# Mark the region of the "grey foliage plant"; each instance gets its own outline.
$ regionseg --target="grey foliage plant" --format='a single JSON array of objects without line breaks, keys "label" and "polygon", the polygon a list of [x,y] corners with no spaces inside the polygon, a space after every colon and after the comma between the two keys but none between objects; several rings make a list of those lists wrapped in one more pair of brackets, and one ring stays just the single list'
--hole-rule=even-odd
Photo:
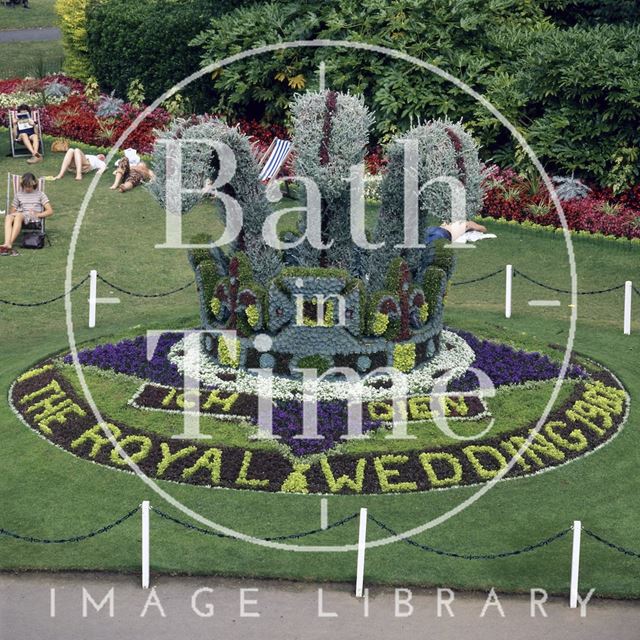
[{"label": "grey foliage plant", "polygon": [[591,190],[588,186],[578,179],[572,176],[568,177],[562,176],[554,176],[552,178],[558,198],[562,201],[566,201],[576,199],[582,199],[588,196],[588,195]]},{"label": "grey foliage plant", "polygon": [[[387,150],[389,162],[381,186],[381,207],[375,235],[376,241],[386,241],[384,249],[374,252],[370,266],[373,283],[381,284],[389,262],[397,251],[393,245],[403,244],[405,200],[404,188],[405,178],[405,144],[403,140],[417,140],[419,153],[418,170],[418,183],[421,189],[418,200],[420,227],[420,241],[424,240],[426,226],[452,221],[451,188],[446,184],[438,181],[426,186],[429,181],[444,177],[455,177],[464,185],[465,199],[465,215],[467,220],[477,214],[481,207],[483,195],[483,167],[478,156],[478,145],[460,124],[445,119],[431,121],[422,125],[413,127],[393,140]],[[423,249],[406,249],[405,256],[414,275],[419,271],[423,256]]]},{"label": "grey foliage plant", "polygon": [[63,98],[69,95],[71,91],[70,87],[56,80],[53,80],[47,84],[44,88],[44,94],[47,99],[56,98]]},{"label": "grey foliage plant", "polygon": [[123,100],[114,96],[113,92],[108,96],[102,96],[98,102],[96,109],[96,116],[104,118],[117,117],[123,110]]},{"label": "grey foliage plant", "polygon": [[[322,194],[323,224],[327,237],[333,239],[333,246],[327,251],[328,261],[334,266],[348,269],[355,275],[361,275],[356,271],[362,271],[362,260],[353,244],[350,231],[349,175],[351,166],[362,164],[369,139],[369,130],[375,120],[361,98],[347,93],[338,93],[326,90],[321,92],[311,92],[295,96],[291,109],[293,124],[293,143],[296,151],[295,162],[295,174],[313,179]],[[308,255],[307,260],[317,261],[317,256]]]},{"label": "grey foliage plant", "polygon": [[[280,256],[276,250],[265,244],[262,234],[262,224],[271,211],[271,206],[266,197],[264,187],[259,180],[259,168],[249,140],[234,127],[230,127],[219,119],[203,117],[188,119],[175,119],[166,130],[156,132],[157,137],[152,156],[152,166],[157,178],[146,186],[161,206],[166,207],[167,153],[167,141],[180,139],[193,141],[182,145],[182,181],[181,214],[186,214],[199,203],[211,199],[205,188],[215,182],[218,176],[218,155],[211,143],[218,142],[225,144],[232,150],[236,161],[236,169],[229,183],[221,186],[220,190],[235,198],[241,207],[243,215],[242,230],[237,240],[224,250],[230,253],[245,250],[253,266],[256,280],[264,284],[277,275],[282,267]],[[212,250],[211,254],[222,270],[226,270],[226,258],[220,250]]]}]

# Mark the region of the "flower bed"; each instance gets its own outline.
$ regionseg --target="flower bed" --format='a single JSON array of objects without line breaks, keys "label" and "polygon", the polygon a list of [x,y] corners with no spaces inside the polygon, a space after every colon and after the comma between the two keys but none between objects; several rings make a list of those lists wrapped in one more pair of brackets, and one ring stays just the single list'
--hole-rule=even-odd
[{"label": "flower bed", "polygon": [[[148,477],[204,486],[282,492],[340,494],[385,493],[408,493],[476,484],[488,481],[503,473],[505,478],[533,475],[567,463],[594,451],[610,441],[621,429],[628,414],[628,396],[614,377],[604,369],[597,369],[590,380],[579,382],[571,396],[562,406],[552,411],[539,433],[532,435],[533,424],[518,426],[508,432],[470,442],[466,441],[444,446],[423,446],[398,453],[385,452],[384,439],[379,450],[322,455],[306,460],[292,458],[280,450],[251,448],[249,441],[245,446],[211,445],[197,441],[186,444],[103,417],[117,443]],[[49,362],[28,371],[18,378],[10,389],[10,405],[19,418],[39,435],[58,447],[86,460],[124,471],[128,470],[127,463],[113,446],[85,403],[53,363]],[[329,407],[325,416],[329,425],[335,424],[331,412],[340,420],[340,410]],[[518,451],[530,436],[531,444],[518,456]],[[286,414],[283,419],[288,426],[292,421]],[[514,466],[506,470],[511,458]]]},{"label": "flower bed", "polygon": [[[630,239],[640,239],[640,185],[616,196],[611,190],[592,188],[585,197],[564,200],[562,204],[568,228],[572,230]],[[501,170],[496,167],[492,167],[485,182],[486,190],[482,212],[483,216],[522,223],[527,222],[544,226],[561,227],[560,221],[546,189],[509,169]]]}]

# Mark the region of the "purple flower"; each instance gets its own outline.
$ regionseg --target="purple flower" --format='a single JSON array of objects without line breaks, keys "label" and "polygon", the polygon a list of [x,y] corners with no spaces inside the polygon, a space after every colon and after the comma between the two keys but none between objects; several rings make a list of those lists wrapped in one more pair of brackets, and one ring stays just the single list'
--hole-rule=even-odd
[{"label": "purple flower", "polygon": [[[536,352],[528,352],[521,350],[517,350],[507,345],[479,339],[471,333],[463,331],[455,332],[466,341],[475,353],[475,359],[471,366],[484,372],[496,387],[508,384],[518,384],[530,381],[541,381],[554,379],[558,377],[561,367],[547,356]],[[456,391],[469,391],[478,388],[478,381],[476,375],[471,372],[466,372],[463,376],[451,382],[449,389]],[[580,378],[587,377],[586,373],[579,365],[569,365],[566,374],[566,378]]]},{"label": "purple flower", "polygon": [[[281,437],[283,443],[289,446],[293,454],[297,456],[302,456],[326,451],[345,441],[340,436],[348,434],[347,426],[348,422],[347,403],[336,401],[317,401],[317,433],[325,438],[303,439],[297,439],[293,437],[303,433],[303,402],[289,401],[274,407],[272,420],[273,434]],[[382,422],[372,420],[367,417],[365,408],[363,407],[362,433],[378,428]]]}]

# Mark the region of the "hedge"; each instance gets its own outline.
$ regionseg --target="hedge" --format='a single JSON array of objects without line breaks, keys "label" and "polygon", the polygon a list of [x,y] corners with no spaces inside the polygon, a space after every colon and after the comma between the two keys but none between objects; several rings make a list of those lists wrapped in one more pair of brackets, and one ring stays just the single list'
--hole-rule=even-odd
[{"label": "hedge", "polygon": [[[87,9],[87,34],[89,54],[98,82],[103,90],[112,91],[124,99],[131,81],[136,79],[142,82],[146,101],[150,102],[199,68],[200,52],[187,43],[215,17],[239,4],[238,0],[146,0],[142,2],[131,2],[127,0],[90,0]],[[183,93],[190,99],[192,107],[199,111],[203,111],[211,105],[212,95],[209,84],[205,81],[196,81]]]}]

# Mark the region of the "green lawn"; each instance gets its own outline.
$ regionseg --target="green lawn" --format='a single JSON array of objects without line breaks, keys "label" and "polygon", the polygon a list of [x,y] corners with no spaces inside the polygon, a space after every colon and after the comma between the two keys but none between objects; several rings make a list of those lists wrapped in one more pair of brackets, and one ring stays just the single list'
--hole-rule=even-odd
[{"label": "green lawn", "polygon": [[[580,518],[586,527],[621,545],[640,550],[637,502],[640,480],[637,468],[640,428],[638,360],[640,356],[640,297],[634,297],[635,318],[631,337],[622,334],[622,294],[618,292],[579,298],[575,349],[607,365],[619,376],[633,398],[629,420],[620,435],[596,453],[541,475],[501,483],[459,515],[418,537],[419,542],[463,553],[488,553],[515,549],[548,537]],[[85,532],[112,521],[146,498],[169,513],[174,511],[135,477],[83,461],[55,448],[24,427],[3,401],[0,405],[0,464],[3,470],[1,528],[33,536],[56,537]],[[137,291],[154,292],[178,287],[193,277],[183,251],[153,249],[163,238],[164,221],[161,208],[141,189],[125,195],[108,191],[109,174],[104,176],[88,208],[75,257],[73,282],[79,281],[92,268],[120,286]],[[433,555],[399,542],[368,551],[366,580],[371,583],[437,585],[518,592],[537,586],[555,593],[566,593],[569,585],[570,537],[531,553],[493,561],[470,561]],[[152,569],[164,572],[350,581],[355,577],[355,553],[292,553],[197,534],[152,516]],[[550,351],[549,344],[564,344],[569,334],[569,297],[543,290],[517,277],[514,283],[514,315],[509,321],[503,317],[503,275],[476,284],[451,288],[446,309],[447,324],[526,348]],[[219,523],[259,536],[271,536],[318,528],[321,498],[188,487],[162,482],[163,490]],[[72,229],[88,179],[79,184],[68,178],[46,186],[56,212],[49,225],[53,247],[1,260],[2,298],[22,301],[43,300],[63,292],[66,258]],[[92,569],[134,572],[139,570],[139,516],[105,534],[76,544],[37,545],[4,538],[0,547],[1,569]],[[197,296],[192,288],[167,298],[133,299],[100,285],[98,296],[121,296],[121,304],[99,306],[97,329],[87,329],[87,286],[72,295],[77,342],[102,342],[157,329],[197,326]],[[477,249],[462,252],[454,280],[463,280],[492,271],[508,263],[538,279],[559,287],[569,287],[567,250],[559,236],[495,224],[499,240],[481,242]],[[5,398],[11,381],[33,363],[67,348],[63,302],[33,309],[0,305],[3,356],[0,361],[0,391]],[[367,505],[372,514],[396,530],[413,527],[454,507],[474,492],[473,487],[414,495],[339,496],[329,497],[329,521],[335,521]],[[615,552],[586,537],[583,544],[581,591],[595,586],[597,595],[640,597],[640,560]],[[606,288],[630,278],[640,284],[639,250],[577,238],[575,247],[580,289]],[[298,541],[302,544],[355,543],[358,525],[353,520],[345,526]],[[199,229],[211,229],[211,214],[202,206],[185,221],[185,236]],[[27,170],[24,162],[4,157],[9,148],[5,131],[0,148],[0,173]],[[526,305],[530,298],[557,298],[563,303],[557,308],[533,308]],[[61,157],[49,154],[37,171],[52,174]],[[381,532],[371,525],[369,539],[380,537]]]},{"label": "green lawn", "polygon": [[61,71],[64,58],[64,54],[61,41],[45,41],[41,42],[22,42],[0,43],[0,79],[29,76],[34,77],[41,77],[48,74]]},{"label": "green lawn", "polygon": [[54,6],[56,0],[31,0],[29,10],[25,9],[21,6],[17,7],[0,7],[0,30],[17,29],[21,29],[57,26],[59,21]]}]

